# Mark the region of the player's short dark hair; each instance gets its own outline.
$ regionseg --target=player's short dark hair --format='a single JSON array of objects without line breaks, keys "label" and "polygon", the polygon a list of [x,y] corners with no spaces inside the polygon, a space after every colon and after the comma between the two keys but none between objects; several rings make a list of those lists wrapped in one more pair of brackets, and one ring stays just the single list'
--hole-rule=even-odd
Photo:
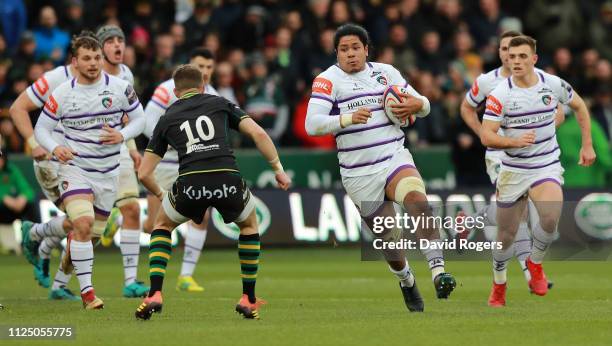
[{"label": "player's short dark hair", "polygon": [[185,64],[177,67],[173,73],[172,77],[174,81],[176,90],[181,91],[197,88],[201,88],[203,85],[203,79],[202,74],[199,69],[195,66],[191,64]]},{"label": "player's short dark hair", "polygon": [[73,36],[71,43],[71,52],[74,57],[76,57],[79,48],[83,48],[92,50],[96,50],[100,49],[101,51],[101,46],[96,36],[93,32],[87,30],[83,30],[77,35]]},{"label": "player's short dark hair", "polygon": [[368,46],[370,43],[370,38],[368,33],[366,29],[361,26],[356,24],[349,23],[341,26],[336,30],[334,37],[334,46],[336,50],[342,37],[346,36],[350,36],[352,35],[357,36],[364,46]]},{"label": "player's short dark hair", "polygon": [[536,40],[529,36],[523,35],[522,36],[514,37],[509,43],[509,47],[517,47],[523,45],[528,45],[531,49],[534,54],[536,51]]},{"label": "player's short dark hair", "polygon": [[196,57],[202,57],[206,59],[213,59],[214,61],[214,56],[212,52],[208,49],[203,47],[197,47],[191,51],[190,58],[191,59],[195,58]]},{"label": "player's short dark hair", "polygon": [[508,37],[512,38],[520,36],[524,36],[523,35],[521,32],[514,30],[507,30],[502,33],[499,38],[500,40],[500,41],[505,38],[509,38]]}]

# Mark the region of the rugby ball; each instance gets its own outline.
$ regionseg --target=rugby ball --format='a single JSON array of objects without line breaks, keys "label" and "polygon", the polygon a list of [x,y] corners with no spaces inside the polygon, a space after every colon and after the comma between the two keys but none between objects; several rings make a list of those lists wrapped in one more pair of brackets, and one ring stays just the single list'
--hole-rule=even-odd
[{"label": "rugby ball", "polygon": [[401,94],[407,93],[407,89],[401,86],[397,85],[392,85],[387,88],[383,94],[383,108],[384,112],[391,122],[401,127],[405,127],[414,124],[416,119],[415,115],[412,115],[403,119],[398,118],[393,112],[391,106],[394,104],[401,103],[402,99]]}]

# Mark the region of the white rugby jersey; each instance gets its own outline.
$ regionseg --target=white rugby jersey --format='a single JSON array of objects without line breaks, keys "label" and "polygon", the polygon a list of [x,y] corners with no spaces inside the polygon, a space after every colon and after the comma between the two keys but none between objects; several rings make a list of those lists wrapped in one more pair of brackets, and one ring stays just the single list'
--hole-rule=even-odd
[{"label": "white rugby jersey", "polygon": [[504,149],[502,156],[502,169],[518,172],[530,172],[534,170],[549,169],[555,165],[560,165],[559,160],[560,150],[556,140],[555,115],[558,103],[567,104],[572,100],[573,94],[572,87],[559,77],[537,70],[538,83],[530,88],[522,88],[515,85],[511,77],[499,84],[490,94],[487,98],[484,119],[499,122],[505,136],[517,138],[527,131],[536,130],[535,144],[522,148],[514,148]]},{"label": "white rugby jersey", "polygon": [[[153,131],[159,120],[165,113],[168,107],[175,103],[178,99],[174,93],[175,84],[172,78],[161,83],[155,90],[151,99],[147,104],[145,108],[146,122],[144,134],[149,138],[151,138]],[[167,151],[160,163],[173,164],[179,165],[178,152],[173,148],[169,146]],[[215,88],[210,85],[205,85],[204,92],[205,93],[217,96],[219,95]]]},{"label": "white rugby jersey", "polygon": [[[406,87],[411,95],[421,97],[406,81],[394,67],[387,64],[368,62],[365,69],[357,73],[347,74],[336,65],[331,66],[314,79],[306,119],[306,130],[311,135],[322,135],[331,133],[335,135],[341,176],[352,177],[373,174],[385,168],[394,153],[403,148],[405,135],[399,126],[392,124],[385,114],[382,105],[382,97],[386,88],[391,85],[400,85]],[[350,114],[362,107],[368,108],[372,115],[366,124],[356,124],[341,129],[339,114]]]},{"label": "white rugby jersey", "polygon": [[[47,101],[52,92],[61,84],[66,81],[73,79],[74,77],[71,72],[70,65],[65,65],[46,72],[25,90],[29,98],[38,108],[42,108]],[[127,81],[133,86],[134,80],[133,75],[130,69],[126,65],[120,64],[120,73],[117,77]],[[60,121],[53,132],[53,139],[59,143],[63,143],[63,133],[64,133],[62,125]]]},{"label": "white rugby jersey", "polygon": [[[495,88],[502,81],[507,79],[509,77],[503,77],[501,73],[502,67],[499,67],[484,74],[480,74],[474,82],[469,90],[466,94],[465,99],[472,107],[476,108],[485,102],[486,98]],[[493,148],[487,147],[486,156],[488,158],[495,157],[497,158],[501,157],[501,150]],[[500,129],[497,134],[503,135],[503,131]],[[536,72],[543,72],[542,70],[535,68]]]},{"label": "white rugby jersey", "polygon": [[129,124],[120,130],[125,140],[135,137],[144,130],[144,113],[133,87],[126,81],[102,72],[100,80],[91,85],[82,85],[77,83],[75,78],[65,82],[55,89],[46,102],[35,129],[36,140],[51,153],[60,144],[47,136],[60,121],[64,128],[64,142],[66,146],[76,152],[74,159],[69,164],[81,169],[84,174],[92,176],[114,176],[118,175],[120,147],[123,143],[110,145],[102,143],[99,138],[103,132],[102,128],[105,123],[114,128],[121,128],[122,124],[121,119],[125,112],[130,118]]}]

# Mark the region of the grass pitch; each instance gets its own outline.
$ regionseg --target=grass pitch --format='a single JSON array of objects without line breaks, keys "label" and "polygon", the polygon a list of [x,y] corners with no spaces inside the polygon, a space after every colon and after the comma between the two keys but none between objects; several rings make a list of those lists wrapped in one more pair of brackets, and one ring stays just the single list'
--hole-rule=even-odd
[{"label": "grass pitch", "polygon": [[[492,279],[490,262],[447,262],[447,269],[456,276],[459,285],[449,300],[440,301],[436,299],[425,261],[411,261],[425,304],[425,314],[408,313],[395,279],[382,262],[361,262],[358,249],[335,249],[263,250],[256,294],[269,301],[261,310],[261,321],[244,320],[232,311],[241,294],[240,271],[236,251],[224,250],[204,251],[194,278],[207,289],[202,293],[184,293],[174,290],[183,252],[174,251],[165,282],[163,313],[154,315],[149,322],[137,321],[133,314],[141,299],[121,298],[122,273],[119,250],[96,253],[94,280],[97,294],[105,300],[105,309],[101,311],[84,311],[79,302],[47,301],[47,291],[35,284],[31,267],[24,258],[0,256],[0,301],[6,308],[0,312],[0,325],[73,325],[76,329],[76,340],[29,340],[26,344],[141,345],[321,345],[418,345],[425,344],[470,345],[567,345],[572,344],[609,345],[612,339],[612,274],[610,262],[547,262],[544,268],[556,287],[545,297],[530,296],[516,260],[510,264],[507,308],[493,309],[486,306]],[[143,248],[138,276],[148,282],[147,267]],[[27,342],[1,340],[1,344],[10,345]],[[73,278],[70,287],[77,293],[78,282]],[[53,257],[51,272],[55,271],[58,259]]]}]

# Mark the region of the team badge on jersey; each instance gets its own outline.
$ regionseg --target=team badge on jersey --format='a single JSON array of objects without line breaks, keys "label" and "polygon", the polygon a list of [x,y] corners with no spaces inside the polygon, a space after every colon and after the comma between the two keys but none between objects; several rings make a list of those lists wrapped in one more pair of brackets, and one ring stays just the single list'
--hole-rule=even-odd
[{"label": "team badge on jersey", "polygon": [[552,101],[552,97],[549,95],[546,95],[542,96],[542,101],[545,105],[549,105]]},{"label": "team badge on jersey", "polygon": [[102,100],[102,105],[107,109],[111,107],[112,105],[112,98],[108,97],[104,97]]},{"label": "team badge on jersey", "polygon": [[69,185],[68,181],[63,181],[62,184],[62,188],[65,192],[67,190]]},{"label": "team badge on jersey", "polygon": [[388,83],[386,77],[385,77],[381,75],[382,76],[380,76],[376,79],[378,83],[379,83],[386,86]]}]

